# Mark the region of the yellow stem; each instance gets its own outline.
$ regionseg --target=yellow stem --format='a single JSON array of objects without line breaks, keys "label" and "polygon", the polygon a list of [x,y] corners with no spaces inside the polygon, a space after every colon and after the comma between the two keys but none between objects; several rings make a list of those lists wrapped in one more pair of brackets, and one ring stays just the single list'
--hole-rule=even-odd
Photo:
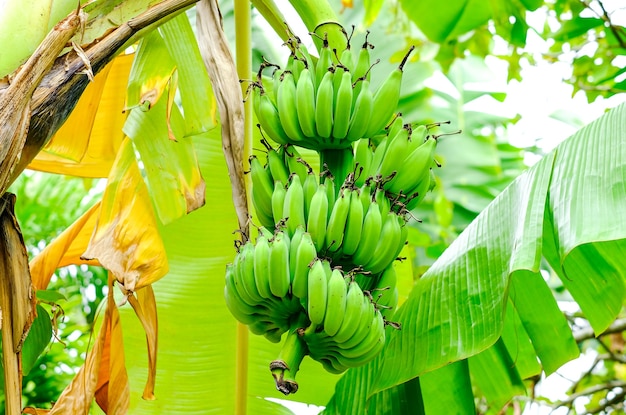
[{"label": "yellow stem", "polygon": [[[251,36],[251,17],[249,0],[234,0],[234,8],[236,39],[236,64],[239,79],[251,79],[252,75]],[[245,415],[247,411],[248,368],[249,332],[247,326],[237,322],[236,380],[235,401],[235,415]],[[248,86],[245,82],[241,84],[243,96],[245,100],[244,107],[244,131],[243,162],[246,164],[252,150],[252,112],[251,99],[246,99],[246,90]],[[246,195],[248,206],[252,206],[251,195],[251,176],[246,174],[245,179]]]}]

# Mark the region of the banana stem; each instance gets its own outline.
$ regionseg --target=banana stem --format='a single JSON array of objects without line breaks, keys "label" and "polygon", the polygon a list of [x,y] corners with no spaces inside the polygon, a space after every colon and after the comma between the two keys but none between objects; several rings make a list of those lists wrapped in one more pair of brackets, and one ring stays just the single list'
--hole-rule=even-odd
[{"label": "banana stem", "polygon": [[319,52],[322,45],[322,40],[324,32],[328,33],[328,39],[331,50],[334,48],[341,52],[346,46],[346,38],[342,31],[342,27],[336,14],[327,0],[323,1],[315,0],[290,0],[290,2],[303,21],[305,25],[310,32],[315,32],[321,38],[313,37],[314,42]]},{"label": "banana stem", "polygon": [[286,395],[297,392],[298,386],[295,377],[301,363],[308,351],[306,345],[299,332],[305,322],[303,318],[305,314],[301,314],[301,317],[290,328],[278,358],[270,363],[270,370],[274,378],[277,390]]},{"label": "banana stem", "polygon": [[353,160],[354,156],[352,147],[345,149],[336,149],[320,150],[320,170],[327,168],[335,179],[335,189],[336,195],[338,194],[342,184],[348,175],[353,169]]}]

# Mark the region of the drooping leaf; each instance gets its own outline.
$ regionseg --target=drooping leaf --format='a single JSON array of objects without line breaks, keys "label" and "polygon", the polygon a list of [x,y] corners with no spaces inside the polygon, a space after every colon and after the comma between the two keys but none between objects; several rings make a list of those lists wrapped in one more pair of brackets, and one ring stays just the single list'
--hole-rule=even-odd
[{"label": "drooping leaf", "polygon": [[[503,331],[504,315],[511,276],[520,271],[530,271],[513,277],[523,279],[538,274],[541,255],[545,256],[579,305],[597,333],[606,329],[620,311],[624,296],[624,257],[626,229],[614,223],[626,223],[626,154],[621,149],[623,145],[622,131],[626,128],[626,104],[614,109],[578,132],[516,180],[491,203],[444,253],[417,283],[408,300],[394,317],[402,323],[402,331],[391,333],[378,368],[374,362],[362,377],[352,375],[350,371],[339,381],[334,401],[343,402],[346,382],[354,389],[370,383],[370,395],[461,358],[472,356],[494,344]],[[562,322],[543,332],[540,323],[528,310],[530,301],[513,295],[523,287],[519,286],[511,294],[522,322],[547,370],[552,370],[569,357],[576,357],[569,337],[554,339],[554,329],[562,335],[566,329]],[[507,390],[491,385],[494,402],[502,403],[521,386],[515,376],[509,375],[510,386]],[[546,289],[535,290],[534,300],[544,298],[541,308],[549,313],[555,313],[553,301],[545,299]],[[487,352],[505,356],[501,341],[498,348]],[[566,356],[555,356],[557,350]]]},{"label": "drooping leaf", "polygon": [[152,283],[167,273],[167,259],[147,189],[136,162],[131,142],[127,139],[123,142],[105,191],[98,216],[98,221],[88,246],[82,257],[88,259],[96,259],[108,270],[112,273],[125,290],[132,292]]}]

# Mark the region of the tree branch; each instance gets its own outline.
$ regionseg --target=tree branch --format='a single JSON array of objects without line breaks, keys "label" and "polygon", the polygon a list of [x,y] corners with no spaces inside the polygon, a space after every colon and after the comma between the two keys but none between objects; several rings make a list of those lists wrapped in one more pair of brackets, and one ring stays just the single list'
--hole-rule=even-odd
[{"label": "tree branch", "polygon": [[614,333],[618,333],[622,332],[626,330],[626,318],[622,319],[618,319],[613,322],[609,328],[603,332],[596,336],[592,328],[589,327],[576,331],[573,335],[576,342],[579,343],[585,340],[603,336]]}]

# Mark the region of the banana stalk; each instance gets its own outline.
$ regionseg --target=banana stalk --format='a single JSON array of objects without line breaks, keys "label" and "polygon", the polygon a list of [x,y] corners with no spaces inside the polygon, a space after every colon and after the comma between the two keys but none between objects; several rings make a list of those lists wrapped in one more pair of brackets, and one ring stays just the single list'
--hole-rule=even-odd
[{"label": "banana stalk", "polygon": [[270,363],[270,370],[274,378],[277,390],[286,395],[297,392],[298,386],[295,377],[301,363],[307,353],[307,349],[306,344],[299,334],[299,329],[304,328],[306,324],[306,315],[300,314],[298,319],[291,326],[288,333],[278,358]]},{"label": "banana stalk", "polygon": [[[353,168],[353,158],[354,156],[352,147],[351,146],[346,149],[336,149],[320,150],[320,166],[326,166],[335,179],[336,186],[335,189],[335,195],[338,194],[342,184]],[[322,170],[325,167],[321,167]]]}]

